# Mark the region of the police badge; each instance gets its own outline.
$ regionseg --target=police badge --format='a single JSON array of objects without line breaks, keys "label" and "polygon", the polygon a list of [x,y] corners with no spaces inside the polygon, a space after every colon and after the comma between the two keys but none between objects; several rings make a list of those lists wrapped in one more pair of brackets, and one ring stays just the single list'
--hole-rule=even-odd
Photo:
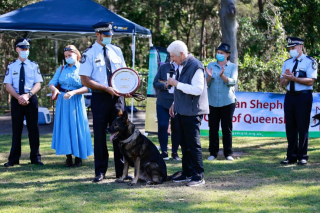
[{"label": "police badge", "polygon": [[7,68],[5,75],[7,76],[9,73],[9,68]]},{"label": "police badge", "polygon": [[82,64],[86,62],[86,55],[84,53],[81,58],[80,64],[81,63]]},{"label": "police badge", "polygon": [[39,66],[37,66],[37,73],[40,74],[41,74],[40,71]]}]

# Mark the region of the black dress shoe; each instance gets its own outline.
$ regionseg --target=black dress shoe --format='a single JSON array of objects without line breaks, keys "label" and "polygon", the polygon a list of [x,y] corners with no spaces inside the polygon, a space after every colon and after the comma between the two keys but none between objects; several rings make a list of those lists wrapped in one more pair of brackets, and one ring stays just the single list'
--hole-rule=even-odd
[{"label": "black dress shoe", "polygon": [[299,161],[298,165],[306,165],[307,164],[307,160],[303,159]]},{"label": "black dress shoe", "polygon": [[44,165],[41,161],[37,161],[35,162],[31,162],[31,164],[40,165],[42,165],[40,166]]},{"label": "black dress shoe", "polygon": [[16,163],[8,162],[4,164],[4,167],[11,167],[15,165],[18,165],[20,163],[18,162]]},{"label": "black dress shoe", "polygon": [[[127,177],[123,180],[133,180],[133,177],[131,175],[127,175]],[[117,179],[123,177],[121,176],[116,176]]]},{"label": "black dress shoe", "polygon": [[68,158],[66,160],[65,167],[69,167],[73,166],[72,155],[70,154],[65,156]]},{"label": "black dress shoe", "polygon": [[94,181],[95,182],[99,182],[103,180],[104,178],[105,180],[105,174],[102,174],[102,173],[98,175],[94,178],[93,182]]},{"label": "black dress shoe", "polygon": [[280,163],[284,165],[293,164],[294,164],[298,161],[294,160],[296,161],[286,159],[280,162]]},{"label": "black dress shoe", "polygon": [[82,159],[77,157],[75,159],[75,164],[74,165],[75,167],[79,167],[82,166]]}]

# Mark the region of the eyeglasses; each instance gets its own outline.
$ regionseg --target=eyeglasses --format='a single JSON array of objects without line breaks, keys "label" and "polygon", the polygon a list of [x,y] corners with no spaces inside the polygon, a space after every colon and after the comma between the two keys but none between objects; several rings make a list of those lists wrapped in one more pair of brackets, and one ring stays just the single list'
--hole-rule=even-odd
[{"label": "eyeglasses", "polygon": [[65,47],[67,48],[64,48],[64,52],[67,51],[75,51],[75,50],[69,47]]}]

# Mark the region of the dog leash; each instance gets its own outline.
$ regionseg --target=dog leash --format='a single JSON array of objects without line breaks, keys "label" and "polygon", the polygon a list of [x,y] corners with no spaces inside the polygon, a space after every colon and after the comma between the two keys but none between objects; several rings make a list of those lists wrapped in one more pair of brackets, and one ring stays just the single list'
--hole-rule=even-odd
[{"label": "dog leash", "polygon": [[145,100],[145,96],[139,93],[136,93],[132,94],[132,96],[135,100],[139,102]]}]

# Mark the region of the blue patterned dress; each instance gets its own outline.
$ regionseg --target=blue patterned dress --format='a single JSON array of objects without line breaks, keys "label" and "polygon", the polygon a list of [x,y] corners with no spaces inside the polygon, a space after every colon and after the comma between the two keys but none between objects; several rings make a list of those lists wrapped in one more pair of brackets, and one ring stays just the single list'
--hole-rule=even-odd
[{"label": "blue patterned dress", "polygon": [[[66,94],[62,92],[57,98],[52,143],[52,149],[55,149],[57,155],[66,155],[71,154],[82,159],[87,159],[87,157],[93,154],[93,150],[91,137],[85,105],[83,94],[77,94],[66,100],[62,97]],[[49,83],[57,86],[58,81],[62,88],[68,90],[75,90],[83,87],[79,74],[80,63],[76,61],[76,64],[71,67],[67,64],[61,73],[61,67],[57,68],[55,75]]]}]

